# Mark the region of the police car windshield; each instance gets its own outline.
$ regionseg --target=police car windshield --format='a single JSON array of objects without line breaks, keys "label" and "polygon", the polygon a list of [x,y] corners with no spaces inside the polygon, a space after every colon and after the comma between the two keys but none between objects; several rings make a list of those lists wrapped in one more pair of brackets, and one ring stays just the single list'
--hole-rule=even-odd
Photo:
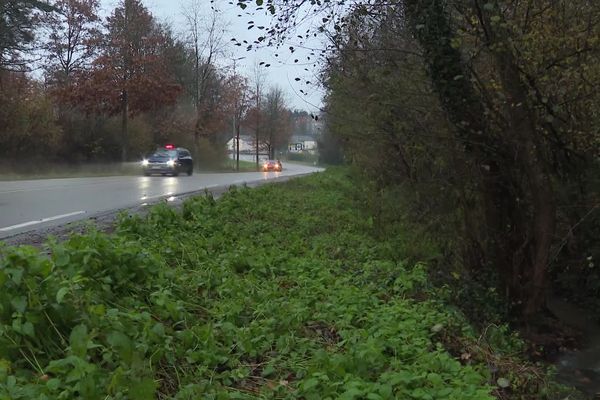
[{"label": "police car windshield", "polygon": [[177,152],[178,151],[174,150],[159,149],[155,151],[153,155],[155,157],[167,157],[174,158],[177,156]]}]

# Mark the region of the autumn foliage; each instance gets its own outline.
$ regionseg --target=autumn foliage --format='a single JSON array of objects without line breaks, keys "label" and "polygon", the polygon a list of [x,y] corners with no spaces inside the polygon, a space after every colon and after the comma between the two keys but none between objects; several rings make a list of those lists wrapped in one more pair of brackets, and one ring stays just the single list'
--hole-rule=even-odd
[{"label": "autumn foliage", "polygon": [[[54,0],[49,2],[12,1],[0,4],[3,16],[0,20],[0,150],[9,157],[16,157],[15,150],[24,151],[41,161],[84,161],[135,160],[156,147],[170,141],[192,149],[198,159],[212,159],[211,163],[221,163],[226,154],[225,145],[233,134],[234,121],[241,127],[250,97],[247,86],[239,84],[247,79],[228,68],[220,66],[226,45],[217,15],[213,12],[209,26],[200,26],[205,14],[201,3],[197,2],[191,17],[186,19],[189,27],[178,27],[178,32],[155,18],[141,0],[120,0],[106,18],[100,17],[100,0]],[[43,74],[33,72],[37,67]]]}]

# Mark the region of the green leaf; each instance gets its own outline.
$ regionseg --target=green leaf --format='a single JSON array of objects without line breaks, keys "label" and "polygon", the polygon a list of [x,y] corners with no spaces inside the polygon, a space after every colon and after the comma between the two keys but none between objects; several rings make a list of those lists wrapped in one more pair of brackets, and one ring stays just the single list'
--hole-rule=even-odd
[{"label": "green leaf", "polygon": [[86,325],[81,324],[74,327],[70,335],[70,343],[71,351],[76,357],[84,358],[87,352],[88,334]]},{"label": "green leaf", "polygon": [[123,333],[118,331],[114,331],[108,335],[107,341],[118,353],[121,358],[127,363],[131,362],[133,353],[133,346],[131,341],[129,337]]},{"label": "green leaf", "polygon": [[10,300],[10,302],[12,306],[16,311],[20,313],[24,313],[26,309],[27,305],[27,298],[24,296],[18,296],[20,297],[15,297]]},{"label": "green leaf", "polygon": [[15,284],[20,285],[24,272],[22,268],[12,268],[14,269],[7,270],[11,275],[11,279]]},{"label": "green leaf", "polygon": [[392,386],[388,384],[385,384],[380,387],[379,392],[383,398],[392,398],[393,396],[393,388]]},{"label": "green leaf", "polygon": [[54,391],[59,390],[60,386],[61,386],[61,382],[59,379],[55,378],[51,379],[49,379],[46,383],[47,388],[51,391]]},{"label": "green leaf", "polygon": [[308,391],[318,386],[319,384],[319,380],[316,378],[312,378],[308,379],[302,383],[302,389],[306,391]]},{"label": "green leaf", "polygon": [[145,378],[140,381],[136,382],[132,384],[129,390],[129,398],[132,400],[146,400],[155,398],[155,394],[157,386],[153,379],[149,378]]},{"label": "green leaf", "polygon": [[363,393],[363,391],[356,388],[352,388],[347,390],[339,397],[340,399],[341,400],[352,400],[360,397]]},{"label": "green leaf", "polygon": [[267,377],[271,375],[275,372],[275,368],[271,365],[267,365],[269,366],[265,367],[261,374],[263,377]]},{"label": "green leaf", "polygon": [[35,338],[35,332],[34,327],[32,323],[28,321],[27,321],[21,326],[22,333],[32,338]]},{"label": "green leaf", "polygon": [[56,295],[56,302],[59,304],[61,304],[64,298],[68,292],[69,290],[69,288],[65,287],[63,287],[59,289]]},{"label": "green leaf", "polygon": [[56,248],[54,254],[54,262],[57,267],[62,267],[67,266],[70,260],[70,255],[66,252],[64,248]]},{"label": "green leaf", "polygon": [[161,323],[157,323],[153,326],[152,331],[153,333],[160,337],[166,336],[165,335],[165,328],[163,324]]}]

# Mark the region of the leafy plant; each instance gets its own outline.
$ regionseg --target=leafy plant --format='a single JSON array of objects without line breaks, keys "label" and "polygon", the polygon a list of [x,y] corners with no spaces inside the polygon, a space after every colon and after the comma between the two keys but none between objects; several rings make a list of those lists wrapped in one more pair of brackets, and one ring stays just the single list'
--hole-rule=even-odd
[{"label": "leafy plant", "polygon": [[428,281],[427,267],[424,263],[409,264],[390,256],[389,243],[372,234],[369,221],[364,218],[344,169],[257,189],[233,189],[218,201],[209,196],[190,198],[180,211],[162,205],[154,207],[146,216],[122,216],[114,235],[95,232],[74,236],[64,243],[48,242],[48,255],[30,247],[1,248],[0,275],[0,398],[15,399],[199,399],[328,399],[491,399],[491,390],[495,385],[484,363],[465,363],[443,347],[445,333],[456,332],[467,342],[474,339],[472,330],[458,312],[446,307]]}]

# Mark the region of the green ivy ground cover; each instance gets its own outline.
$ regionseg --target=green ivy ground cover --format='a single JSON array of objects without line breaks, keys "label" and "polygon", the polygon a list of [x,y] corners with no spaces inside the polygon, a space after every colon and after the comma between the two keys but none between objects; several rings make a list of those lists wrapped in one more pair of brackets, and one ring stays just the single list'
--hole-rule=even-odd
[{"label": "green ivy ground cover", "polygon": [[354,190],[342,171],[322,173],[283,184],[251,189],[233,189],[216,202],[209,196],[188,200],[180,210],[158,205],[145,217],[123,217],[114,235],[94,232],[49,245],[50,257],[32,248],[2,248],[0,263],[0,399],[373,399],[492,399],[485,367],[463,365],[443,349],[438,339],[446,329],[468,330],[462,321],[430,293],[424,265],[405,265],[392,242],[374,239],[369,233],[369,224],[351,195]]}]

